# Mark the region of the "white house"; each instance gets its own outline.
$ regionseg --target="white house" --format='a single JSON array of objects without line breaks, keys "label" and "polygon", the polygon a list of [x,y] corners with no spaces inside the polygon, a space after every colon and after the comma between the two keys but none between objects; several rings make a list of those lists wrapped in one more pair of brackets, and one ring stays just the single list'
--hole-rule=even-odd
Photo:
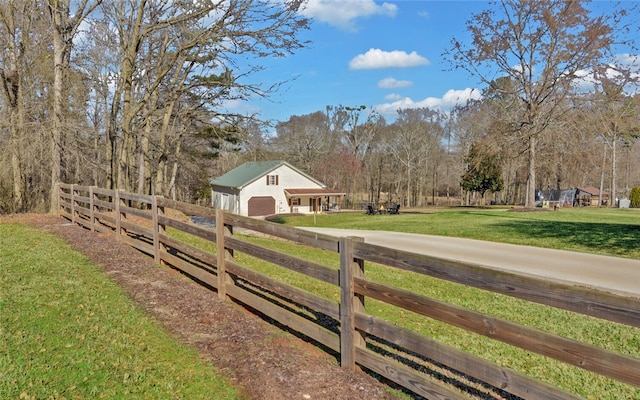
[{"label": "white house", "polygon": [[263,162],[250,162],[243,164],[221,176],[210,181],[212,193],[212,206],[245,216],[260,216],[284,213],[302,213],[307,214],[321,211],[340,201],[345,194],[336,190],[327,189],[326,185],[317,180],[284,161],[267,161]]}]

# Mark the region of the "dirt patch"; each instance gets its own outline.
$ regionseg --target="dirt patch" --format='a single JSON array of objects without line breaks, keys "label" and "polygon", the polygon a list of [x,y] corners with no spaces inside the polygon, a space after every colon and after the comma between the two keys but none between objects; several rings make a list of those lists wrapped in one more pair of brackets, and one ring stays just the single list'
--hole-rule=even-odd
[{"label": "dirt patch", "polygon": [[335,357],[320,350],[313,345],[278,329],[234,303],[218,299],[217,293],[203,287],[171,269],[155,265],[152,259],[106,234],[92,233],[61,218],[50,215],[27,214],[0,218],[0,222],[14,222],[46,229],[65,239],[69,244],[83,253],[110,275],[128,294],[131,298],[164,326],[166,330],[183,342],[198,349],[202,355],[225,373],[242,391],[247,398],[264,400],[299,399],[329,399],[336,400],[367,399],[394,399],[384,384],[362,372],[351,372],[340,368]]}]

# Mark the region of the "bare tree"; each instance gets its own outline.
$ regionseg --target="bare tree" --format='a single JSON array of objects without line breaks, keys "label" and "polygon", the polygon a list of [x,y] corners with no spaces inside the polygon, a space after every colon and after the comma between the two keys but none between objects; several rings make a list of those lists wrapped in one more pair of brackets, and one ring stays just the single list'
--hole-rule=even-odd
[{"label": "bare tree", "polygon": [[[592,112],[603,138],[610,150],[611,163],[609,208],[615,206],[614,200],[618,195],[617,184],[618,144],[631,140],[638,123],[638,111],[635,106],[633,98],[625,93],[625,87],[637,84],[638,78],[634,70],[606,65],[596,70],[595,76],[596,90],[592,98],[593,104]],[[601,194],[603,191],[603,183],[601,182]]]},{"label": "bare tree", "polygon": [[71,13],[71,0],[48,0],[48,8],[51,18],[53,43],[54,79],[53,86],[53,117],[51,133],[51,196],[50,207],[52,212],[57,211],[57,194],[55,189],[61,178],[61,164],[64,150],[61,146],[63,132],[64,106],[65,100],[63,90],[65,83],[65,74],[69,67],[74,38],[80,25],[89,14],[99,5],[101,0],[90,1],[86,0],[74,2],[75,10]]},{"label": "bare tree", "polygon": [[[355,107],[341,105],[332,110],[334,114],[331,118],[335,121],[340,121],[339,125],[337,129],[341,134],[341,138],[344,144],[360,162],[364,163],[365,159],[369,153],[376,134],[376,127],[382,118],[378,113],[373,110],[367,110],[367,107],[363,105]],[[361,122],[362,116],[365,116],[365,121]]]},{"label": "bare tree", "polygon": [[272,144],[300,168],[310,173],[310,168],[316,165],[319,159],[325,158],[330,152],[334,151],[336,144],[335,138],[331,134],[326,114],[320,111],[311,114],[300,116],[291,116],[288,121],[283,122],[276,124],[276,132],[277,136],[273,139]]},{"label": "bare tree", "polygon": [[114,186],[132,189],[137,179],[138,191],[153,185],[156,194],[167,194],[173,190],[182,156],[186,137],[217,129],[221,126],[238,125],[242,119],[253,117],[235,115],[224,110],[224,102],[236,100],[245,100],[252,96],[269,96],[278,86],[265,87],[259,82],[251,82],[250,76],[261,69],[260,62],[263,57],[281,57],[306,45],[297,38],[297,33],[307,27],[307,21],[297,12],[303,1],[274,2],[267,0],[246,0],[169,3],[155,0],[135,1],[103,2],[103,13],[115,30],[120,63],[116,67],[113,75],[117,77],[111,102],[111,114],[108,135],[112,143]]},{"label": "bare tree", "polygon": [[24,204],[25,191],[24,182],[24,162],[22,154],[24,147],[23,143],[25,132],[25,107],[23,83],[27,60],[26,49],[30,32],[31,20],[29,16],[36,6],[35,2],[10,2],[0,5],[0,36],[5,45],[0,57],[0,75],[4,98],[4,104],[3,111],[6,111],[6,123],[2,126],[9,131],[7,149],[10,153],[10,158],[12,185],[11,191],[12,195],[11,209],[22,211]]},{"label": "bare tree", "polygon": [[388,137],[385,150],[391,155],[398,165],[402,166],[402,172],[405,178],[404,182],[406,206],[417,205],[422,183],[425,177],[429,175],[430,168],[435,168],[435,162],[430,162],[439,150],[439,138],[442,131],[441,127],[434,119],[439,114],[429,109],[424,108],[420,109],[407,109],[398,111],[398,118],[391,128],[394,133]]},{"label": "bare tree", "polygon": [[[586,2],[558,0],[530,1],[521,0],[504,0],[491,4],[495,7],[474,16],[467,23],[471,36],[471,42],[468,46],[455,39],[451,50],[447,53],[456,67],[465,69],[490,86],[497,74],[510,77],[514,84],[510,89],[511,95],[518,99],[515,118],[510,121],[512,133],[522,138],[528,146],[528,185],[526,205],[532,207],[535,201],[537,141],[541,134],[546,131],[552,120],[562,112],[563,98],[570,93],[571,86],[581,72],[595,67],[614,42],[612,25],[614,16],[592,17],[585,6]],[[506,90],[500,87],[496,90]]]}]

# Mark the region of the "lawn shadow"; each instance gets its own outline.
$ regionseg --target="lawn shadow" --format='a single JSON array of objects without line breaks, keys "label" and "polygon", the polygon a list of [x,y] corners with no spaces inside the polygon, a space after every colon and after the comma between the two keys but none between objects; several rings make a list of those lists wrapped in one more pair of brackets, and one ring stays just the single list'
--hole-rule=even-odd
[{"label": "lawn shadow", "polygon": [[557,248],[561,249],[567,246],[575,246],[594,251],[598,249],[605,249],[609,253],[625,257],[640,258],[640,225],[611,223],[573,222],[559,222],[528,220],[521,220],[501,221],[495,225],[513,231],[517,235],[524,238],[539,239],[545,238],[557,241]]}]

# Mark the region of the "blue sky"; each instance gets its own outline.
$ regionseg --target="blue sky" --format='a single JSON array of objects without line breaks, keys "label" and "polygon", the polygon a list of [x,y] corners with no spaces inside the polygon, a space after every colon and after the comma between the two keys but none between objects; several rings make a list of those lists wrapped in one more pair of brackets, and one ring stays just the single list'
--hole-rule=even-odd
[{"label": "blue sky", "polygon": [[[303,14],[313,20],[310,30],[304,32],[300,39],[312,41],[307,47],[286,58],[260,60],[265,70],[252,77],[268,86],[278,82],[287,81],[270,100],[257,100],[236,105],[234,111],[246,114],[258,113],[265,120],[287,121],[291,115],[303,115],[323,110],[327,105],[364,106],[375,109],[390,121],[394,119],[398,108],[425,107],[445,111],[457,103],[463,103],[470,98],[479,98],[481,86],[478,79],[461,70],[452,70],[442,55],[451,45],[452,37],[469,44],[469,35],[465,29],[468,18],[490,7],[488,1],[382,0],[310,0]],[[596,1],[591,5],[600,12],[613,6],[611,1]]]},{"label": "blue sky", "polygon": [[269,101],[255,101],[243,105],[247,112],[259,112],[263,119],[287,120],[291,115],[303,115],[324,109],[328,105],[361,106],[373,107],[388,118],[393,118],[396,109],[423,106],[440,109],[447,109],[456,102],[463,102],[471,96],[478,96],[478,81],[463,71],[448,71],[449,67],[442,56],[453,37],[463,39],[467,37],[465,23],[470,16],[487,8],[487,1],[392,1],[358,0],[310,0],[304,15],[313,19],[311,29],[303,33],[302,38],[313,43],[289,57],[265,61],[266,70],[253,77],[267,84],[289,80]]}]

